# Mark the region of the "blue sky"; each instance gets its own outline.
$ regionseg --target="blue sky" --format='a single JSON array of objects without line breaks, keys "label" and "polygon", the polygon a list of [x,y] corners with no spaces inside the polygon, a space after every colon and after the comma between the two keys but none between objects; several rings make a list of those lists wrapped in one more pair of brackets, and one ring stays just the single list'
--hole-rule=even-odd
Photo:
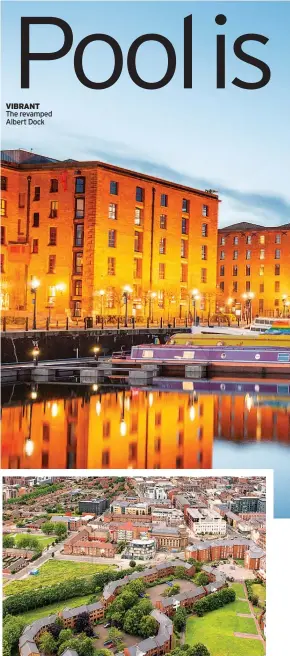
[{"label": "blue sky", "polygon": [[[218,189],[221,198],[220,217],[222,225],[243,220],[276,225],[290,221],[290,133],[289,126],[290,104],[290,42],[289,38],[290,4],[285,2],[12,2],[3,1],[2,8],[3,56],[2,71],[3,83],[2,102],[40,102],[42,111],[53,111],[53,116],[44,127],[5,126],[6,116],[2,117],[2,148],[25,148],[60,159],[100,159],[198,187]],[[31,62],[31,90],[20,90],[20,16],[58,16],[71,24],[74,36],[73,46],[68,56],[53,62]],[[164,89],[152,91],[140,89],[131,81],[126,68],[127,51],[133,40],[147,32],[157,32],[170,39],[176,49],[177,65],[174,77]],[[111,35],[120,43],[124,57],[123,72],[118,82],[108,90],[98,91],[85,88],[76,77],[73,66],[74,49],[81,39],[94,32],[103,32]],[[251,82],[259,76],[259,71],[239,61],[233,54],[232,45],[239,34],[257,32],[270,38],[267,46],[253,43],[247,46],[247,51],[268,63],[272,73],[271,82],[261,90],[249,91],[239,89],[230,83],[236,75]],[[91,44],[84,55],[84,69],[89,78],[102,80],[111,74],[113,59],[109,46]],[[162,77],[167,66],[163,48],[154,43],[142,47],[137,59],[139,73],[149,81]],[[193,14],[193,89],[183,89],[183,18]],[[31,27],[31,50],[56,50],[61,46],[62,36],[58,27]],[[227,47],[227,88],[217,91],[215,83],[215,45],[216,33],[226,33]],[[219,12],[227,15],[227,25],[218,28],[214,19]]]}]

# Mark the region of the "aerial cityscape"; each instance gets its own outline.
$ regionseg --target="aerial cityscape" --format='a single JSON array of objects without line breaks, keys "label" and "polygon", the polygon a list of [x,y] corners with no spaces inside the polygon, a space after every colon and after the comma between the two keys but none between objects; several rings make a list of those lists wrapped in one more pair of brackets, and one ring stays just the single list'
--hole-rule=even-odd
[{"label": "aerial cityscape", "polygon": [[178,476],[90,477],[12,476],[3,477],[3,655],[42,656],[109,656],[113,653],[122,656],[162,656],[166,654],[196,656],[261,656],[265,655],[266,610],[266,478],[261,476],[183,477]]}]

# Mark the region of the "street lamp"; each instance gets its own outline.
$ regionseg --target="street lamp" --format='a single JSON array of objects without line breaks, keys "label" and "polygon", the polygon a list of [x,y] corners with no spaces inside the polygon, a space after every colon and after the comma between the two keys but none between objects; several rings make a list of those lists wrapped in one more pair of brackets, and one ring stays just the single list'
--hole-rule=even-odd
[{"label": "street lamp", "polygon": [[33,330],[37,329],[36,328],[36,306],[37,290],[40,284],[40,282],[37,278],[33,277],[30,283],[31,291],[33,295],[32,304],[33,302]]},{"label": "street lamp", "polygon": [[287,294],[283,294],[282,296],[283,310],[283,317],[286,317],[287,315],[287,307],[288,309],[290,305],[290,301],[288,300],[288,296]]},{"label": "street lamp", "polygon": [[157,296],[157,293],[152,291],[149,291],[149,320],[153,322],[153,313],[154,301]]},{"label": "street lamp", "polygon": [[129,285],[125,285],[123,288],[123,297],[125,305],[125,324],[124,322],[125,327],[127,327],[128,321],[128,298],[130,293],[132,293],[132,289]]},{"label": "street lamp", "polygon": [[196,324],[196,301],[200,299],[199,289],[193,289],[191,292],[193,308],[193,322],[195,326]]},{"label": "street lamp", "polygon": [[[245,305],[247,310],[246,314],[247,318],[247,323],[251,323],[252,319],[252,301],[255,295],[253,292],[247,292],[242,294],[242,297],[245,301]],[[249,318],[249,322],[248,320]]]},{"label": "street lamp", "polygon": [[103,318],[104,308],[104,299],[105,293],[106,293],[104,289],[100,289],[102,290],[99,290],[99,294],[101,301],[101,318]]}]

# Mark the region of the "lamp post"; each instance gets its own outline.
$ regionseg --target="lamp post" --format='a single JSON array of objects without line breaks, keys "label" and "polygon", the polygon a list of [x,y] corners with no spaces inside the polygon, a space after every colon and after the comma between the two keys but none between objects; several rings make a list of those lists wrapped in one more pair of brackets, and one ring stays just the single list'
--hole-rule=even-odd
[{"label": "lamp post", "polygon": [[37,294],[37,290],[40,284],[40,282],[37,278],[33,277],[30,283],[31,291],[33,295],[32,304],[33,302],[33,330],[37,329],[36,328],[36,308]]},{"label": "lamp post", "polygon": [[196,324],[196,301],[200,299],[199,289],[193,289],[191,293],[192,298],[193,312],[193,321],[194,327]]},{"label": "lamp post", "polygon": [[157,293],[155,292],[150,291],[149,294],[149,320],[153,322],[153,315],[154,301],[157,296]]},{"label": "lamp post", "polygon": [[132,289],[129,285],[125,285],[123,288],[123,296],[125,307],[125,322],[124,324],[126,328],[128,324],[128,298],[130,293],[132,293]]},{"label": "lamp post", "polygon": [[247,324],[252,322],[252,301],[254,297],[254,293],[252,292],[247,292],[241,295],[243,299],[244,297],[246,309],[247,310],[246,315]]},{"label": "lamp post", "polygon": [[101,300],[101,319],[103,318],[104,310],[104,299],[105,293],[106,293],[104,289],[102,289],[99,291],[99,295]]},{"label": "lamp post", "polygon": [[290,305],[290,301],[288,300],[288,296],[287,294],[283,294],[282,298],[283,308],[283,317],[286,317],[287,315],[287,307],[288,309]]}]

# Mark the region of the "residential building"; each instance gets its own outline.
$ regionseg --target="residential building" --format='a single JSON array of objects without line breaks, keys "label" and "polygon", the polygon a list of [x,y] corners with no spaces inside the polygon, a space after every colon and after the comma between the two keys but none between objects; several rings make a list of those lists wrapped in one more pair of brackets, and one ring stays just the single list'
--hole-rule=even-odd
[{"label": "residential building", "polygon": [[188,524],[191,530],[197,535],[203,535],[208,534],[219,535],[223,536],[226,535],[227,529],[226,521],[222,519],[219,513],[212,510],[207,509],[203,509],[199,510],[195,508],[187,508],[187,518]]}]

